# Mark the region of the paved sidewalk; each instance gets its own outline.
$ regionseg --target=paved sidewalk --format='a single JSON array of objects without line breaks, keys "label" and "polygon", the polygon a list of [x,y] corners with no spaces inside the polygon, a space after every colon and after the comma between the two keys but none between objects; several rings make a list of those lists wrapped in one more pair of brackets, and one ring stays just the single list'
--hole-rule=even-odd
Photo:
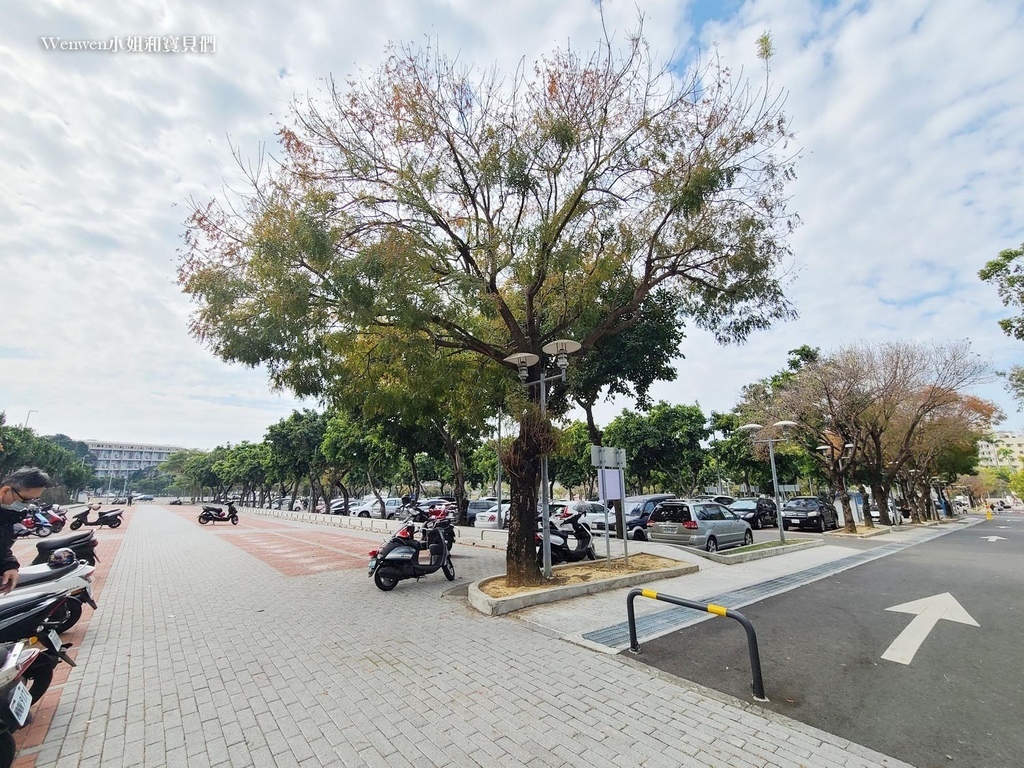
[{"label": "paved sidewalk", "polygon": [[[531,620],[486,617],[469,608],[464,597],[445,594],[471,580],[502,571],[504,552],[460,546],[454,554],[459,577],[454,586],[438,574],[381,593],[347,554],[380,541],[381,535],[307,524],[244,518],[240,526],[199,526],[188,510],[146,505],[137,508],[107,578],[100,608],[94,615],[37,761],[38,766],[210,767],[312,766],[733,766],[745,768],[896,767],[906,764],[788,719],[610,655],[552,638],[549,627],[538,632]],[[338,568],[298,575],[275,559],[293,557],[304,548],[339,551]]]}]

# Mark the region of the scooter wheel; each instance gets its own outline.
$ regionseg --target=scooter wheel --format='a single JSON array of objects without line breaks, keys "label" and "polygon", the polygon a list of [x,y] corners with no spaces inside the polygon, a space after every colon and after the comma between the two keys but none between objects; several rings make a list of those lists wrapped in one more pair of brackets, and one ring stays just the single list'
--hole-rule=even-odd
[{"label": "scooter wheel", "polygon": [[64,618],[56,628],[57,633],[63,633],[72,628],[79,620],[83,614],[82,604],[79,600],[71,598],[65,601],[64,605],[65,613]]},{"label": "scooter wheel", "polygon": [[232,525],[237,525],[239,521],[239,519],[237,515],[233,515],[230,519]]},{"label": "scooter wheel", "polygon": [[454,581],[456,575],[454,566],[449,559],[445,564],[442,565],[442,570],[446,578],[450,581]]},{"label": "scooter wheel", "polygon": [[113,520],[108,524],[111,529],[114,529],[118,527],[122,524],[122,520],[119,518]]},{"label": "scooter wheel", "polygon": [[374,583],[381,591],[390,591],[398,584],[399,579],[387,575],[379,569],[374,574]]},{"label": "scooter wheel", "polygon": [[52,681],[54,664],[45,660],[39,664],[35,662],[24,672],[23,679],[28,688],[33,704],[39,700],[47,691]]},{"label": "scooter wheel", "polygon": [[202,525],[206,525],[210,521],[208,517],[204,514],[200,514],[198,518],[198,522]]},{"label": "scooter wheel", "polygon": [[80,520],[75,520],[69,524],[69,528],[72,530],[77,530],[81,528],[83,524]]},{"label": "scooter wheel", "polygon": [[38,526],[34,529],[34,533],[39,537],[47,537],[52,533],[52,529],[48,526]]},{"label": "scooter wheel", "polygon": [[16,743],[13,735],[8,731],[3,731],[0,735],[0,765],[5,766],[9,766],[13,764],[16,755],[17,749]]},{"label": "scooter wheel", "polygon": [[593,549],[594,548],[591,548],[587,550],[587,559],[592,561],[596,561],[596,555]]}]

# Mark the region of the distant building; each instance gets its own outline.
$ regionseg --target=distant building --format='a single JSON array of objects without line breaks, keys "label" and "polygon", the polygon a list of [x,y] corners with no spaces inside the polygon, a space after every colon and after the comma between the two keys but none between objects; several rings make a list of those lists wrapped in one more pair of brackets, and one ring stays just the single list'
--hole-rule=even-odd
[{"label": "distant building", "polygon": [[95,474],[100,477],[125,477],[132,472],[156,466],[163,462],[172,454],[186,449],[177,446],[161,445],[150,445],[134,443],[123,443],[94,440],[85,440],[93,459],[93,466]]},{"label": "distant building", "polygon": [[1024,468],[1024,435],[1008,432],[996,432],[993,436],[993,442],[982,441],[978,442],[979,466],[995,468],[1000,467],[1009,468],[1013,471],[1018,471]]}]

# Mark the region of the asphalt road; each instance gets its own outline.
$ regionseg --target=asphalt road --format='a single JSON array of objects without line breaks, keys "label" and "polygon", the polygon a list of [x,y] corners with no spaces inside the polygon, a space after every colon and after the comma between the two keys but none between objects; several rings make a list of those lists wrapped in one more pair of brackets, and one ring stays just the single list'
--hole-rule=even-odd
[{"label": "asphalt road", "polygon": [[[1003,515],[741,609],[757,630],[769,709],[922,767],[959,766],[974,768],[1017,768],[1024,764],[1024,706],[1022,661],[1024,634],[1024,514]],[[751,676],[745,636],[738,622],[717,618],[643,644],[638,660],[665,671],[749,701]],[[893,644],[913,622],[928,624],[927,618],[885,609],[949,593],[980,626],[939,619],[922,640]],[[910,663],[889,660],[901,656]]]}]

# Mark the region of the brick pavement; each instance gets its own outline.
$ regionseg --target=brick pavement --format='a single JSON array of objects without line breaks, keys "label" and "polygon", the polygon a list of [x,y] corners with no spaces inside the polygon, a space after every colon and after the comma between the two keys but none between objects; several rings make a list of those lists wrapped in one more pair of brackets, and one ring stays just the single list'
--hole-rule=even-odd
[{"label": "brick pavement", "polygon": [[[896,767],[902,763],[814,729],[614,656],[601,655],[535,630],[516,618],[487,618],[472,610],[439,573],[382,594],[368,578],[357,548],[370,549],[382,536],[245,516],[240,526],[199,526],[193,514],[151,506],[137,507],[106,579],[100,608],[93,617],[45,739],[36,753],[36,766],[212,767],[315,766],[731,766],[746,768]],[[456,547],[457,586],[503,570],[503,553],[480,548]],[[293,567],[296,552],[337,554],[337,568],[304,572]]]}]

